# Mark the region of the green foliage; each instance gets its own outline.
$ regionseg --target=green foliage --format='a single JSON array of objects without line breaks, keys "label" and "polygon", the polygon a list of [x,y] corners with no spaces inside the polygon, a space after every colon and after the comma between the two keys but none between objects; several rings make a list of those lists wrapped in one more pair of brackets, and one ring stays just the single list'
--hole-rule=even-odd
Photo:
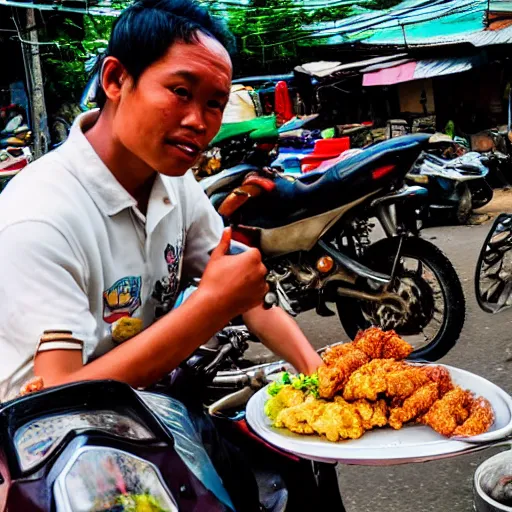
[{"label": "green foliage", "polygon": [[240,59],[237,65],[237,71],[242,74],[246,72],[253,74],[266,71],[271,72],[286,72],[302,62],[302,56],[301,47],[307,47],[310,33],[306,27],[314,23],[339,20],[349,15],[352,7],[344,5],[331,5],[326,1],[323,7],[312,8],[301,0],[251,0],[248,6],[227,7],[228,26],[236,37]]},{"label": "green foliage", "polygon": [[247,8],[234,8],[228,9],[228,22],[231,30],[237,39],[239,53],[244,57],[260,63],[260,65],[272,64],[278,62],[285,63],[296,56],[296,41],[302,36],[302,26],[306,20],[302,9],[291,0],[252,0]]},{"label": "green foliage", "polygon": [[61,14],[58,21],[54,20],[46,25],[46,29],[42,31],[41,40],[48,42],[52,41],[54,44],[43,46],[44,50],[41,52],[43,69],[46,78],[45,89],[49,106],[69,101],[78,102],[88,78],[85,66],[86,61],[105,49],[108,43],[108,39],[114,18],[110,17],[77,16],[69,15],[62,21]]},{"label": "green foliage", "polygon": [[[216,0],[203,0],[210,8],[227,17],[229,27],[237,39],[239,59],[237,66],[238,73],[286,72],[302,62],[301,49],[309,47],[307,26],[318,22],[335,21],[351,15],[352,6],[325,1],[324,6],[315,8],[310,7],[301,0],[251,0],[247,6],[228,4],[227,6]],[[46,79],[46,92],[49,105],[72,101],[77,102],[88,79],[85,67],[86,61],[106,48],[115,17],[67,14],[54,14],[42,32],[41,40],[55,44],[42,46],[42,55],[43,67]],[[361,0],[360,4],[372,9],[386,9],[394,6],[403,0]],[[115,0],[113,8],[122,9],[130,3],[125,0]]]}]

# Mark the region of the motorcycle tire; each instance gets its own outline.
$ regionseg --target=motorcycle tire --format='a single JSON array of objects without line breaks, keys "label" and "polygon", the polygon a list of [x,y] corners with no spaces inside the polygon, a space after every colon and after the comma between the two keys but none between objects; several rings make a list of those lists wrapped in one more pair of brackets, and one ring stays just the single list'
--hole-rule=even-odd
[{"label": "motorcycle tire", "polygon": [[492,200],[493,196],[493,190],[485,180],[479,181],[479,185],[470,186],[470,189],[472,197],[472,205],[473,209],[481,208],[487,204]]},{"label": "motorcycle tire", "polygon": [[[440,285],[444,300],[444,313],[443,322],[439,331],[429,344],[413,351],[409,358],[415,360],[435,361],[446,355],[456,343],[459,337],[465,321],[465,300],[463,291],[460,281],[453,265],[440,249],[431,243],[421,238],[405,238],[402,245],[401,256],[413,258],[422,262],[431,269]],[[353,340],[359,330],[363,330],[371,326],[370,322],[364,316],[360,301],[350,298],[340,297],[336,304],[341,323],[348,336]],[[369,247],[362,262],[375,270],[390,274],[398,248],[399,238],[381,240]],[[400,335],[400,329],[396,329]]]},{"label": "motorcycle tire", "polygon": [[467,224],[472,213],[473,207],[472,195],[470,190],[468,186],[464,184],[461,190],[460,199],[455,212],[456,219],[459,225],[465,225]]}]

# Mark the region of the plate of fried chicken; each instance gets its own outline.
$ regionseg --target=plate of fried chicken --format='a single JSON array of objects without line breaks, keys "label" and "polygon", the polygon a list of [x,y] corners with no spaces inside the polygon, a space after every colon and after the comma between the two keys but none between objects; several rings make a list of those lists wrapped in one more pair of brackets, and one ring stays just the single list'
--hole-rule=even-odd
[{"label": "plate of fried chicken", "polygon": [[264,439],[277,447],[305,458],[354,464],[393,464],[431,460],[473,451],[501,441],[512,434],[512,397],[491,382],[467,371],[444,365],[416,363],[406,361],[413,348],[393,331],[385,332],[377,328],[371,328],[359,334],[353,342],[334,346],[325,351],[322,356],[324,363],[313,376],[284,373],[274,382],[257,392],[248,403],[246,418],[251,427]]}]

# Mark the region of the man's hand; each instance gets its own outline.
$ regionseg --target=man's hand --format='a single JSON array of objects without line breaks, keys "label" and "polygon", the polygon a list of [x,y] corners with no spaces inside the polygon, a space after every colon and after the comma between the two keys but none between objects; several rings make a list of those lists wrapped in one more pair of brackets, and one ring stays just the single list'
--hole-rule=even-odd
[{"label": "man's hand", "polygon": [[220,242],[216,249],[212,253],[211,258],[203,274],[199,290],[215,298],[216,303],[233,318],[261,304],[268,288],[265,278],[267,270],[262,262],[260,252],[256,249],[250,249],[243,253],[235,256],[228,255],[231,239],[231,228],[226,228]]}]

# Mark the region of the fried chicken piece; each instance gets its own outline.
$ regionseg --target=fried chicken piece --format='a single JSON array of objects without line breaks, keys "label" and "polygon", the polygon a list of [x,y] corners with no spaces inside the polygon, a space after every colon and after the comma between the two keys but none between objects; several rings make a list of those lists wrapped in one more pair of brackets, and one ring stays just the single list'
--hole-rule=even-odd
[{"label": "fried chicken piece", "polygon": [[35,376],[23,384],[20,390],[20,396],[24,396],[28,394],[40,391],[44,389],[44,382],[42,378],[43,377]]},{"label": "fried chicken piece", "polygon": [[[372,401],[376,401],[379,394],[387,392],[388,386],[387,376],[395,372],[403,371],[409,368],[407,364],[403,362],[390,359],[377,359],[369,362],[353,373],[345,386],[343,394],[343,398],[350,401],[361,399],[367,399]],[[396,388],[398,383],[393,386]]]},{"label": "fried chicken piece", "polygon": [[321,413],[325,404],[314,404],[304,402],[305,403],[281,410],[278,414],[274,424],[275,427],[282,428],[286,428],[294,433],[310,435],[315,434],[314,429],[308,424],[308,419],[312,419],[313,415]]},{"label": "fried chicken piece", "polygon": [[454,387],[449,371],[445,368],[441,366],[424,366],[423,370],[429,379],[434,382],[438,384],[439,396],[440,397],[444,396],[447,392],[452,391]]},{"label": "fried chicken piece", "polygon": [[397,334],[394,330],[385,332],[386,338],[383,345],[381,357],[386,359],[391,358],[398,360],[402,360],[407,358],[413,351],[413,347],[399,336]]},{"label": "fried chicken piece", "polygon": [[282,403],[284,407],[290,407],[301,404],[305,401],[306,397],[305,393],[303,391],[296,389],[290,385],[285,385],[279,392],[276,396]]},{"label": "fried chicken piece", "polygon": [[472,402],[471,393],[457,386],[452,390],[445,394],[440,400],[436,401],[422,419],[423,423],[429,426],[442,435],[447,436],[451,436],[457,427],[465,422],[469,415],[469,407]]},{"label": "fried chicken piece", "polygon": [[487,432],[494,422],[495,416],[491,404],[485,399],[481,397],[473,400],[470,409],[470,413],[467,420],[453,431],[453,436],[475,436]]},{"label": "fried chicken piece", "polygon": [[360,437],[364,434],[363,420],[356,410],[349,404],[343,400],[334,402],[328,402],[310,397],[304,403],[282,410],[277,417],[274,426],[286,428],[291,431],[300,434],[314,434],[325,435],[329,441],[337,442],[341,439],[355,439]]},{"label": "fried chicken piece", "polygon": [[413,420],[422,414],[427,412],[439,397],[439,385],[435,382],[429,382],[418,389],[409,397],[404,400],[402,405],[391,409],[389,420],[389,425],[396,430],[402,428],[403,424]]},{"label": "fried chicken piece", "polygon": [[295,389],[290,385],[286,385],[274,396],[268,399],[264,407],[264,412],[271,420],[275,420],[281,411],[286,408],[301,404],[305,401],[306,396],[303,391]]},{"label": "fried chicken piece", "polygon": [[331,398],[337,393],[343,389],[353,372],[368,362],[369,358],[365,353],[352,347],[341,350],[342,345],[337,353],[342,354],[339,358],[329,360],[333,362],[329,365],[322,366],[318,369],[319,389],[319,393],[322,398]]},{"label": "fried chicken piece", "polygon": [[[376,427],[383,427],[387,425],[388,421],[387,415],[388,411],[388,407],[384,399],[379,400],[376,402],[370,402],[367,400],[362,399],[351,403],[351,406],[358,412],[362,419],[364,430],[371,430]],[[335,400],[342,399],[339,397],[335,397]]]},{"label": "fried chicken piece", "polygon": [[392,358],[397,360],[401,360],[407,358],[413,350],[413,347],[398,336],[394,330],[383,332],[380,328],[372,327],[364,331],[358,333],[353,343],[355,347],[363,351],[372,359],[388,359]]},{"label": "fried chicken piece", "polygon": [[324,407],[321,414],[316,416],[314,420],[309,423],[317,433],[321,435],[325,435],[329,441],[336,442],[342,439],[355,439],[359,438],[364,434],[363,419],[356,409],[346,402],[341,399],[334,402],[327,402]]},{"label": "fried chicken piece", "polygon": [[321,356],[324,362],[327,366],[336,365],[337,361],[341,358],[353,351],[358,350],[353,343],[344,343],[329,347],[325,350]]},{"label": "fried chicken piece", "polygon": [[416,391],[430,381],[424,372],[423,372],[421,367],[409,367],[409,368],[392,372],[386,373],[386,395],[389,397],[395,397],[399,399],[405,399],[409,397]]},{"label": "fried chicken piece", "polygon": [[384,393],[387,387],[386,378],[384,373],[368,374],[362,372],[356,371],[351,376],[344,388],[343,397],[346,400],[352,400],[365,399],[373,401],[377,400],[379,394]]}]

